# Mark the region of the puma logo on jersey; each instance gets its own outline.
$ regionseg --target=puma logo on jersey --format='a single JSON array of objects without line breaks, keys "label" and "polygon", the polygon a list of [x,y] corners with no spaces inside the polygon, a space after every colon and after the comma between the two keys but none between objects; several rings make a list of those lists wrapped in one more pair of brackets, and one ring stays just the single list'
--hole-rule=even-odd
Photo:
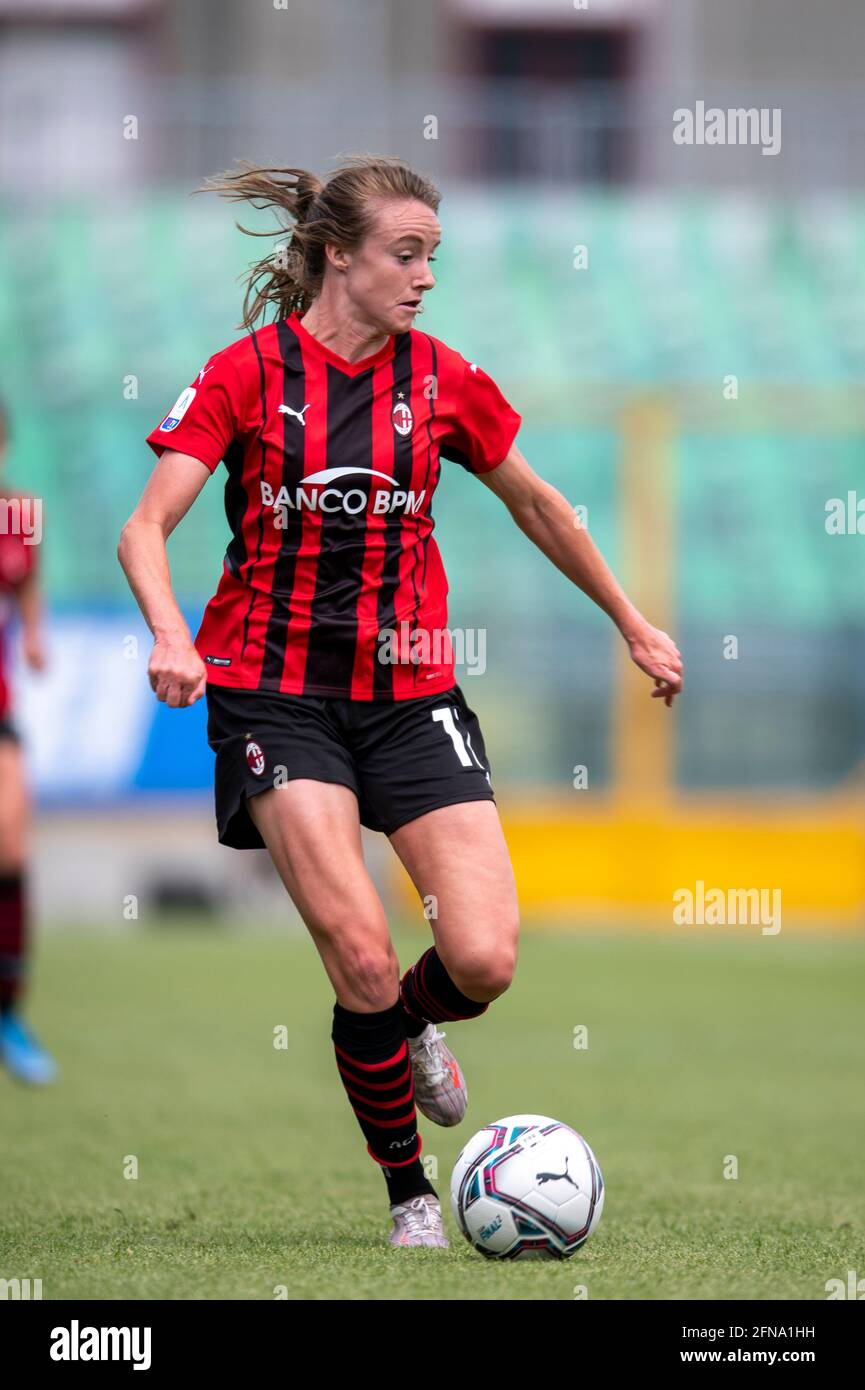
[{"label": "puma logo on jersey", "polygon": [[298,419],[305,428],[304,412],[309,408],[311,403],[306,403],[299,412],[284,404],[278,405],[278,413],[287,414],[291,415]]},{"label": "puma logo on jersey", "polygon": [[202,381],[204,376],[208,371],[213,369],[214,364],[206,365],[201,368],[198,375],[198,384],[200,385]]}]

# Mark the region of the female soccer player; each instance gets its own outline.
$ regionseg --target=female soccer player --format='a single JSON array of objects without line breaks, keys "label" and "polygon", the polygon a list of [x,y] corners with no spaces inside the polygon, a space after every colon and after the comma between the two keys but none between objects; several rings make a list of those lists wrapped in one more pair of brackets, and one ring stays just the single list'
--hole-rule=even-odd
[{"label": "female soccer player", "polygon": [[[35,672],[44,668],[45,658],[41,630],[41,608],[36,560],[39,540],[32,500],[4,487],[0,489],[0,1059],[14,1077],[34,1085],[48,1084],[56,1074],[56,1065],[22,1020],[21,1005],[28,967],[27,876],[30,813],[22,749],[11,718],[11,697],[6,670],[6,628],[16,608],[21,620],[24,659]],[[0,403],[0,464],[5,458],[8,435],[8,419]]]},{"label": "female soccer player", "polygon": [[[543,553],[610,616],[668,707],[681,687],[681,659],[671,638],[646,623],[623,593],[563,496],[534,473],[513,442],[521,419],[481,367],[413,325],[435,280],[430,265],[440,240],[439,191],[397,159],[357,157],[321,183],[306,170],[245,168],[208,184],[228,197],[275,209],[294,222],[290,242],[251,270],[243,314],[248,335],[209,358],[147,441],[160,458],[121,537],[118,556],[155,639],[148,676],[159,701],[186,707],[207,693],[209,741],[215,752],[218,840],[235,848],[265,847],[310,931],[336,995],[332,1032],[337,1068],[373,1159],[383,1168],[393,1221],[391,1244],[445,1246],[439,1201],[422,1168],[415,1108],[440,1125],[456,1125],[467,1109],[464,1076],[436,1024],[479,1017],[510,986],[517,955],[518,909],[513,875],[496,807],[481,729],[456,680],[447,629],[446,583],[430,509],[443,457],[479,476]],[[219,584],[194,643],[172,594],[165,542],[221,460],[227,465],[226,508],[232,531]],[[382,905],[362,859],[361,824],[386,833],[430,911],[434,944],[401,976]],[[267,308],[276,320],[253,329]]]}]

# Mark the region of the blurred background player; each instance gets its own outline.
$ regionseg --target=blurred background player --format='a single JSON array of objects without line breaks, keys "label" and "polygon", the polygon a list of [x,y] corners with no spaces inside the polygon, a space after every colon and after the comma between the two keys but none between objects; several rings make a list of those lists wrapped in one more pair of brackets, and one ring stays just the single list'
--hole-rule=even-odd
[{"label": "blurred background player", "polygon": [[8,628],[16,612],[21,617],[24,660],[32,671],[42,671],[45,665],[37,561],[38,535],[34,532],[31,500],[4,485],[2,475],[8,440],[8,415],[0,402],[0,1059],[16,1079],[36,1085],[50,1083],[56,1075],[56,1065],[22,1020],[21,1005],[28,970],[29,950],[27,878],[29,855],[30,808],[22,747],[11,717],[11,695],[8,666]]}]

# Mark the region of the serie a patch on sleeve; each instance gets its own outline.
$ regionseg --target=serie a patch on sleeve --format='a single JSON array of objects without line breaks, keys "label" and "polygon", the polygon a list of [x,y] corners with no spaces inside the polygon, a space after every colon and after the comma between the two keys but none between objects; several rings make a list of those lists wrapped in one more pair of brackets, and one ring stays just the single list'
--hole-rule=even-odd
[{"label": "serie a patch on sleeve", "polygon": [[168,432],[176,428],[196,396],[196,387],[187,387],[180,395],[172,408],[159,426],[160,431]]}]

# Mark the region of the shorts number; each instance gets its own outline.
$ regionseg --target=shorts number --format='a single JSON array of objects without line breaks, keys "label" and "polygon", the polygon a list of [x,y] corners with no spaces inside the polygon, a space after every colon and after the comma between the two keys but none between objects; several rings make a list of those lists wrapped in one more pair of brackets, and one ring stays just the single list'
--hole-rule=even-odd
[{"label": "shorts number", "polygon": [[462,766],[471,767],[473,761],[482,771],[486,771],[472,749],[469,735],[464,739],[462,732],[457,728],[454,719],[454,710],[452,706],[447,706],[432,711],[433,720],[441,723],[450,738]]}]

